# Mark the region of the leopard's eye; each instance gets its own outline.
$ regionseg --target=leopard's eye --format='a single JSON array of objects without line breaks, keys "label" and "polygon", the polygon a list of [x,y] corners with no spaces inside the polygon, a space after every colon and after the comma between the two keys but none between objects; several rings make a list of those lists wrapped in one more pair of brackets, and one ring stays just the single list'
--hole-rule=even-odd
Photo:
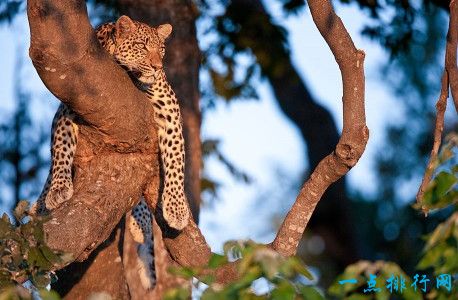
[{"label": "leopard's eye", "polygon": [[133,46],[140,49],[146,49],[146,44],[142,42],[135,42],[134,41]]}]

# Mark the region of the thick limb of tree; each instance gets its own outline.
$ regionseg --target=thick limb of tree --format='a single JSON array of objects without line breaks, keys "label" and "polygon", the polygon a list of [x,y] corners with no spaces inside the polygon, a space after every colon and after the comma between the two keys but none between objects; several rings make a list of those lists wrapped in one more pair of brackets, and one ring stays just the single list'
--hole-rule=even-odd
[{"label": "thick limb of tree", "polygon": [[[72,253],[75,258],[83,261],[99,245],[107,239],[122,217],[144,193],[154,211],[166,247],[175,262],[183,266],[205,265],[210,257],[210,250],[201,232],[193,221],[180,233],[172,231],[160,217],[160,209],[156,209],[159,181],[157,144],[152,109],[143,95],[137,91],[123,71],[107,56],[98,44],[88,20],[84,2],[73,0],[52,1],[48,0],[29,0],[28,13],[31,30],[31,58],[42,80],[54,95],[67,104],[79,115],[80,137],[75,160],[76,172],[74,181],[75,191],[73,198],[52,212],[52,217],[44,226],[49,245],[54,249]],[[303,188],[271,247],[284,255],[291,255],[296,252],[298,243],[314,209],[327,187],[342,176],[358,161],[364,150],[369,135],[365,127],[363,53],[355,48],[340,19],[336,17],[328,1],[310,1],[311,10],[316,24],[330,46],[342,70],[344,89],[344,130],[335,151],[320,162]],[[227,282],[237,277],[236,264],[229,264],[215,271],[220,282]],[[121,255],[115,254],[113,260]],[[121,294],[112,296],[121,298]]]}]

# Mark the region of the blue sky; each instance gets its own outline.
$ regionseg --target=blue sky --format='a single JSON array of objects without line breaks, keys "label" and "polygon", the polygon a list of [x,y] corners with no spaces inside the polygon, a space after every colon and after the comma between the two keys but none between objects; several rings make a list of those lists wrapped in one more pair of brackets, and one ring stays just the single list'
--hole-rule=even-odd
[{"label": "blue sky", "polygon": [[[214,249],[221,249],[221,244],[224,240],[240,238],[253,238],[259,241],[269,241],[272,237],[271,226],[280,220],[274,212],[284,212],[295,198],[296,192],[290,187],[297,188],[306,165],[304,154],[304,145],[296,128],[280,113],[268,84],[261,80],[258,85],[259,101],[241,101],[230,104],[219,102],[215,110],[207,113],[203,121],[202,136],[206,138],[219,138],[222,142],[222,151],[234,164],[252,176],[255,180],[252,184],[246,185],[233,179],[224,168],[213,158],[207,164],[207,173],[222,184],[218,193],[219,199],[210,206],[203,206],[201,217],[201,227],[207,239]],[[358,48],[365,50],[367,124],[370,130],[370,139],[365,154],[349,175],[349,183],[351,187],[369,194],[374,191],[375,179],[372,170],[374,156],[383,145],[384,129],[387,123],[403,119],[403,114],[378,71],[378,67],[388,58],[378,45],[361,37],[359,33],[367,18],[356,6],[338,6],[337,10]],[[276,1],[267,0],[269,11],[290,31],[289,38],[294,64],[318,101],[332,112],[340,130],[341,126],[341,101],[342,93],[340,73],[332,55],[313,23],[308,10],[287,19],[283,17]],[[26,86],[35,95],[33,106],[36,118],[51,123],[53,113],[59,102],[46,91],[31,63],[27,53],[29,41],[27,18],[23,15],[15,19],[12,25],[0,27],[0,83],[0,110],[7,112],[13,109],[12,78],[16,54],[26,57],[26,65],[22,73]],[[262,224],[268,224],[269,228],[263,228]]]}]

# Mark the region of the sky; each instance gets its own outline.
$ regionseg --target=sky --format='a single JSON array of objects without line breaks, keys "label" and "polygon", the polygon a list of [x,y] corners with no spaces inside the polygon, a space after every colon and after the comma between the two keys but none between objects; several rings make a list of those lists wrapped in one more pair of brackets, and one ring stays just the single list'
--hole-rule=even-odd
[{"label": "sky", "polygon": [[[294,200],[306,166],[304,145],[298,131],[290,121],[283,116],[274,99],[270,86],[261,79],[256,89],[261,98],[256,101],[238,101],[228,105],[220,100],[214,110],[207,112],[203,121],[202,138],[217,138],[221,140],[222,152],[239,168],[255,179],[248,185],[234,179],[216,159],[210,159],[206,164],[206,174],[221,184],[216,201],[209,201],[202,207],[200,227],[214,250],[221,250],[223,240],[252,238],[260,242],[268,242],[273,238],[272,226],[278,222]],[[396,99],[385,84],[378,68],[388,58],[383,50],[375,43],[361,37],[359,33],[367,18],[356,6],[338,6],[337,10],[358,48],[366,52],[365,68],[366,72],[366,114],[370,137],[365,153],[359,162],[349,173],[349,186],[369,195],[375,190],[375,175],[372,170],[374,158],[383,146],[384,129],[387,124],[403,118],[402,112],[396,104]],[[331,111],[340,130],[342,125],[342,107],[341,103],[342,91],[340,73],[332,54],[313,23],[308,9],[293,17],[284,18],[276,1],[266,0],[267,6],[278,22],[288,29],[293,61],[300,74],[320,103]],[[50,123],[58,102],[46,89],[41,82],[28,57],[29,36],[27,20],[24,14],[15,19],[11,26],[0,26],[0,111],[7,112],[14,108],[12,80],[16,54],[26,58],[26,65],[22,73],[26,86],[34,95],[33,109],[35,118]]]}]

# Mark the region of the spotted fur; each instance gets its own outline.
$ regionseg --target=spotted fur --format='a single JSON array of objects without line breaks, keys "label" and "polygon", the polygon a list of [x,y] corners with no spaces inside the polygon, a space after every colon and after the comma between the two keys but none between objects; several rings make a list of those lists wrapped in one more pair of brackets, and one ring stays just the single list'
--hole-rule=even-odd
[{"label": "spotted fur", "polygon": [[[189,217],[189,210],[184,192],[184,141],[182,133],[181,117],[177,99],[172,89],[168,83],[162,65],[162,60],[165,54],[164,41],[169,35],[172,29],[168,23],[155,28],[139,22],[134,21],[123,15],[116,23],[107,23],[97,29],[97,38],[106,51],[110,53],[118,63],[127,70],[138,87],[143,90],[154,107],[154,117],[159,126],[158,133],[164,179],[164,187],[162,195],[162,202],[164,217],[170,226],[176,229],[182,229],[187,225]],[[70,199],[73,193],[72,178],[72,163],[77,144],[78,129],[75,120],[75,114],[65,105],[61,104],[53,120],[52,133],[52,165],[47,181],[34,209],[37,213],[42,214],[57,207],[61,203]],[[139,244],[139,270],[142,283],[146,288],[151,288],[155,283],[153,240],[151,225],[152,215],[142,197],[140,202],[131,212],[128,224],[135,241]]]}]

